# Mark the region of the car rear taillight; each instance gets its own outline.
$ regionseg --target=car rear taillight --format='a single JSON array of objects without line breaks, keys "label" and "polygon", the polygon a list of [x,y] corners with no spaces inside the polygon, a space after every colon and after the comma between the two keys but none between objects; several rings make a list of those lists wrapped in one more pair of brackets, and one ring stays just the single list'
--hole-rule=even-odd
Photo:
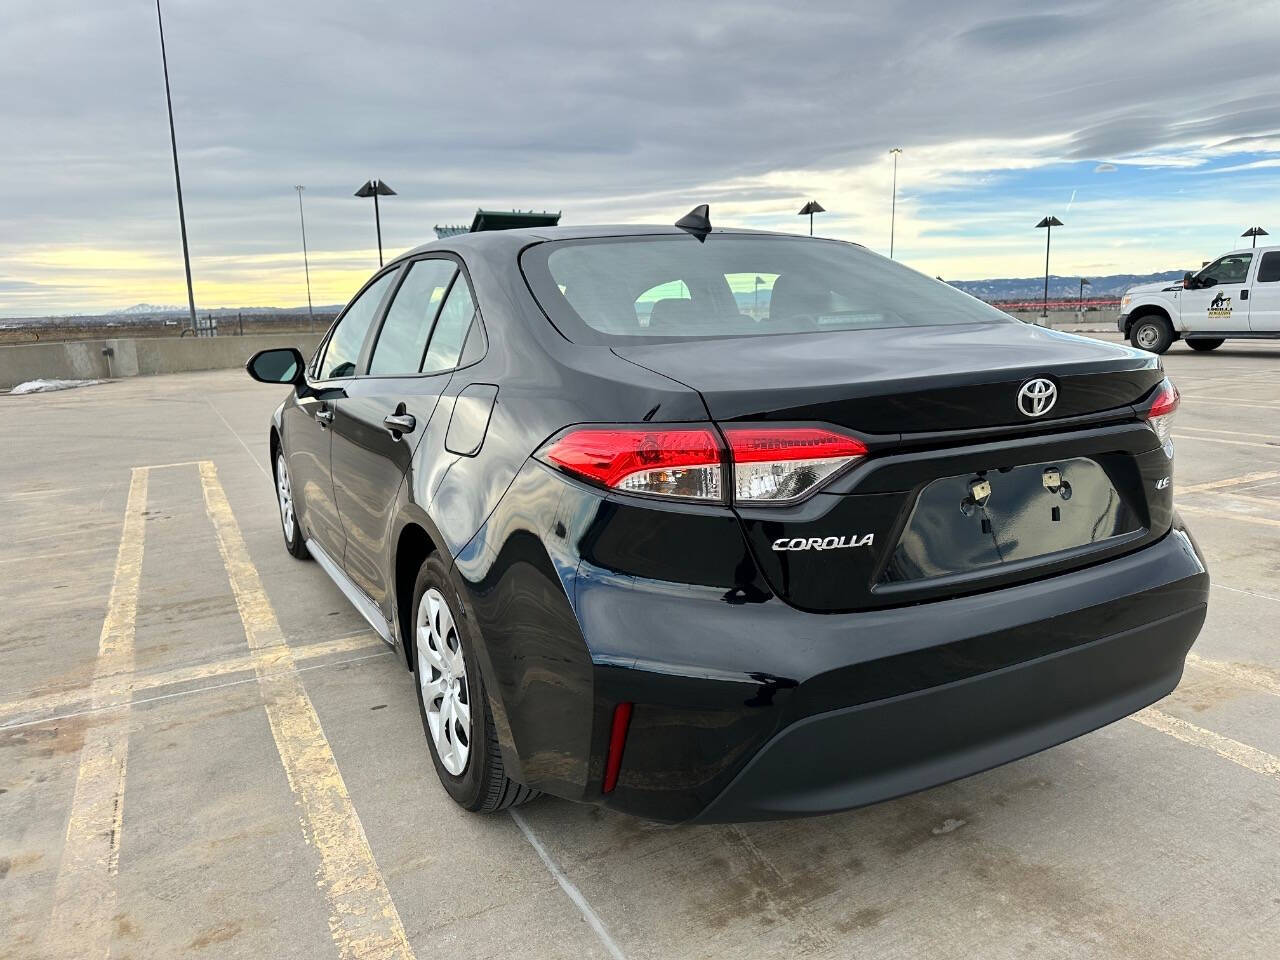
[{"label": "car rear taillight", "polygon": [[1155,399],[1146,417],[1147,423],[1160,440],[1167,457],[1172,458],[1174,453],[1172,438],[1173,418],[1180,404],[1180,395],[1174,384],[1167,377],[1160,385]]},{"label": "car rear taillight", "polygon": [[707,427],[583,427],[574,429],[557,438],[540,453],[542,458],[582,478],[619,491],[656,496],[707,501],[723,501],[723,473],[721,444],[713,429]]},{"label": "car rear taillight", "polygon": [[820,427],[778,427],[727,425],[723,429],[727,450],[713,426],[674,425],[658,427],[614,426],[586,426],[568,429],[538,452],[538,458],[573,475],[609,489],[650,496],[723,503],[728,499],[723,480],[727,469],[732,475],[732,497],[737,502],[763,504],[792,502],[815,490],[838,472],[867,454],[867,447],[858,439]]},{"label": "car rear taillight", "polygon": [[771,428],[765,427],[726,426],[723,431],[730,446],[735,501],[751,503],[779,503],[793,501],[803,496],[867,453],[867,448],[861,441],[827,429],[812,427]]}]

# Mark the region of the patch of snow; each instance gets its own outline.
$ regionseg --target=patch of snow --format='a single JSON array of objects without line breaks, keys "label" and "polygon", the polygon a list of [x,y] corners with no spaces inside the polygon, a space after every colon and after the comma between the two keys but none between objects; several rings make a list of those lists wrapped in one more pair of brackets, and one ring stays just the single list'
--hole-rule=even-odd
[{"label": "patch of snow", "polygon": [[25,394],[49,392],[99,384],[106,381],[96,379],[80,380],[58,379],[37,379],[22,383],[11,389],[10,394]]}]

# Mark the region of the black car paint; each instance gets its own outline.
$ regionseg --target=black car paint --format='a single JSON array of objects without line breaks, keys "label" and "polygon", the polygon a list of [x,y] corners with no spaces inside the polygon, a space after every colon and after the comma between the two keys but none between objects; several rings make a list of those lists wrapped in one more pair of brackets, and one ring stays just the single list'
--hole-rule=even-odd
[{"label": "black car paint", "polygon": [[[449,255],[472,287],[484,344],[455,371],[429,376],[314,381],[312,369],[275,413],[272,439],[283,446],[301,498],[300,520],[383,614],[394,642],[411,655],[398,562],[409,544],[427,543],[449,555],[461,613],[478,628],[480,660],[508,775],[547,792],[660,820],[745,819],[841,809],[972,772],[1073,736],[1160,697],[1178,683],[1182,660],[1204,617],[1208,579],[1201,557],[1173,514],[1170,490],[1139,497],[1143,535],[1080,557],[984,572],[961,583],[916,583],[904,594],[874,590],[880,553],[850,559],[838,578],[814,576],[820,554],[779,554],[767,545],[783,533],[868,531],[887,546],[916,493],[943,470],[962,473],[1092,452],[1133,454],[1114,482],[1152,489],[1169,467],[1139,415],[1163,376],[1158,361],[1143,353],[1014,324],[919,328],[611,348],[569,342],[546,320],[517,267],[521,249],[546,240],[673,231],[626,227],[477,234],[430,243],[387,266],[397,271],[415,257]],[[715,421],[822,421],[852,428],[867,440],[873,455],[819,493],[795,506],[747,509],[671,503],[604,492],[553,470],[530,455],[565,426],[577,423],[677,423]],[[797,772],[787,800],[755,782],[787,752],[817,749],[786,742],[798,720],[809,732],[826,717],[835,741],[888,735],[905,697],[917,716],[896,760],[855,750],[834,781]],[[983,727],[950,718],[958,689],[1030,663],[1027,686],[1058,713],[1051,737],[996,744],[999,725],[1021,730],[1016,707],[987,709]],[[1106,666],[1105,638],[1136,634],[1161,652],[1133,683],[1076,698],[1053,696],[1051,662],[1074,655],[1087,676]],[[1013,401],[1018,383],[1047,371],[1061,387],[1062,407],[1049,419],[1020,423]],[[636,704],[617,790],[605,796],[600,787],[612,707],[623,699]],[[977,756],[942,746],[944,730],[965,731],[991,748]],[[416,429],[395,438],[381,422],[396,411],[413,414]],[[360,357],[365,370],[385,301]],[[764,381],[775,391],[764,403],[752,386]],[[315,420],[320,408],[333,413],[331,427]]]}]

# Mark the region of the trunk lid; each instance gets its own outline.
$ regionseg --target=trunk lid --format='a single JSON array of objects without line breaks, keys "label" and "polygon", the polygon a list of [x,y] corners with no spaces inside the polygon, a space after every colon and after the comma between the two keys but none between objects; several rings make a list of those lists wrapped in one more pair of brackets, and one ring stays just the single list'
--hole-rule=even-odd
[{"label": "trunk lid", "polygon": [[[836,424],[862,433],[887,435],[1037,424],[1123,407],[1142,399],[1163,377],[1158,360],[1146,352],[1021,323],[996,323],[879,329],[688,341],[612,348],[619,356],[700,391],[714,420],[813,421]],[[1032,422],[1015,405],[1021,384],[1036,377],[1049,377],[1058,387],[1058,401],[1048,413]]]},{"label": "trunk lid", "polygon": [[[1172,521],[1172,462],[1133,406],[1144,402],[1165,378],[1158,359],[1140,351],[1032,326],[1007,322],[692,341],[613,348],[619,356],[699,390],[714,421],[832,423],[864,437],[871,454],[821,491],[791,506],[734,506],[758,564],[777,594],[795,606],[814,611],[849,611],[920,602],[1039,578],[1126,553],[1165,535]],[[1048,379],[1057,389],[1056,403],[1045,414],[1031,418],[1018,407],[1019,389],[1031,379]]]}]

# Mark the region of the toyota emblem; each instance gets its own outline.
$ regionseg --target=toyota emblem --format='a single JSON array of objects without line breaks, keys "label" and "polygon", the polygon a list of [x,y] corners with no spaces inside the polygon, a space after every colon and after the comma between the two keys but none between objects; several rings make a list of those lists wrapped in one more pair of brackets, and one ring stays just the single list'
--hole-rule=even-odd
[{"label": "toyota emblem", "polygon": [[1057,388],[1054,383],[1047,379],[1039,378],[1030,380],[1022,386],[1017,396],[1017,404],[1021,412],[1029,417],[1039,417],[1049,412],[1055,405],[1057,398]]}]

